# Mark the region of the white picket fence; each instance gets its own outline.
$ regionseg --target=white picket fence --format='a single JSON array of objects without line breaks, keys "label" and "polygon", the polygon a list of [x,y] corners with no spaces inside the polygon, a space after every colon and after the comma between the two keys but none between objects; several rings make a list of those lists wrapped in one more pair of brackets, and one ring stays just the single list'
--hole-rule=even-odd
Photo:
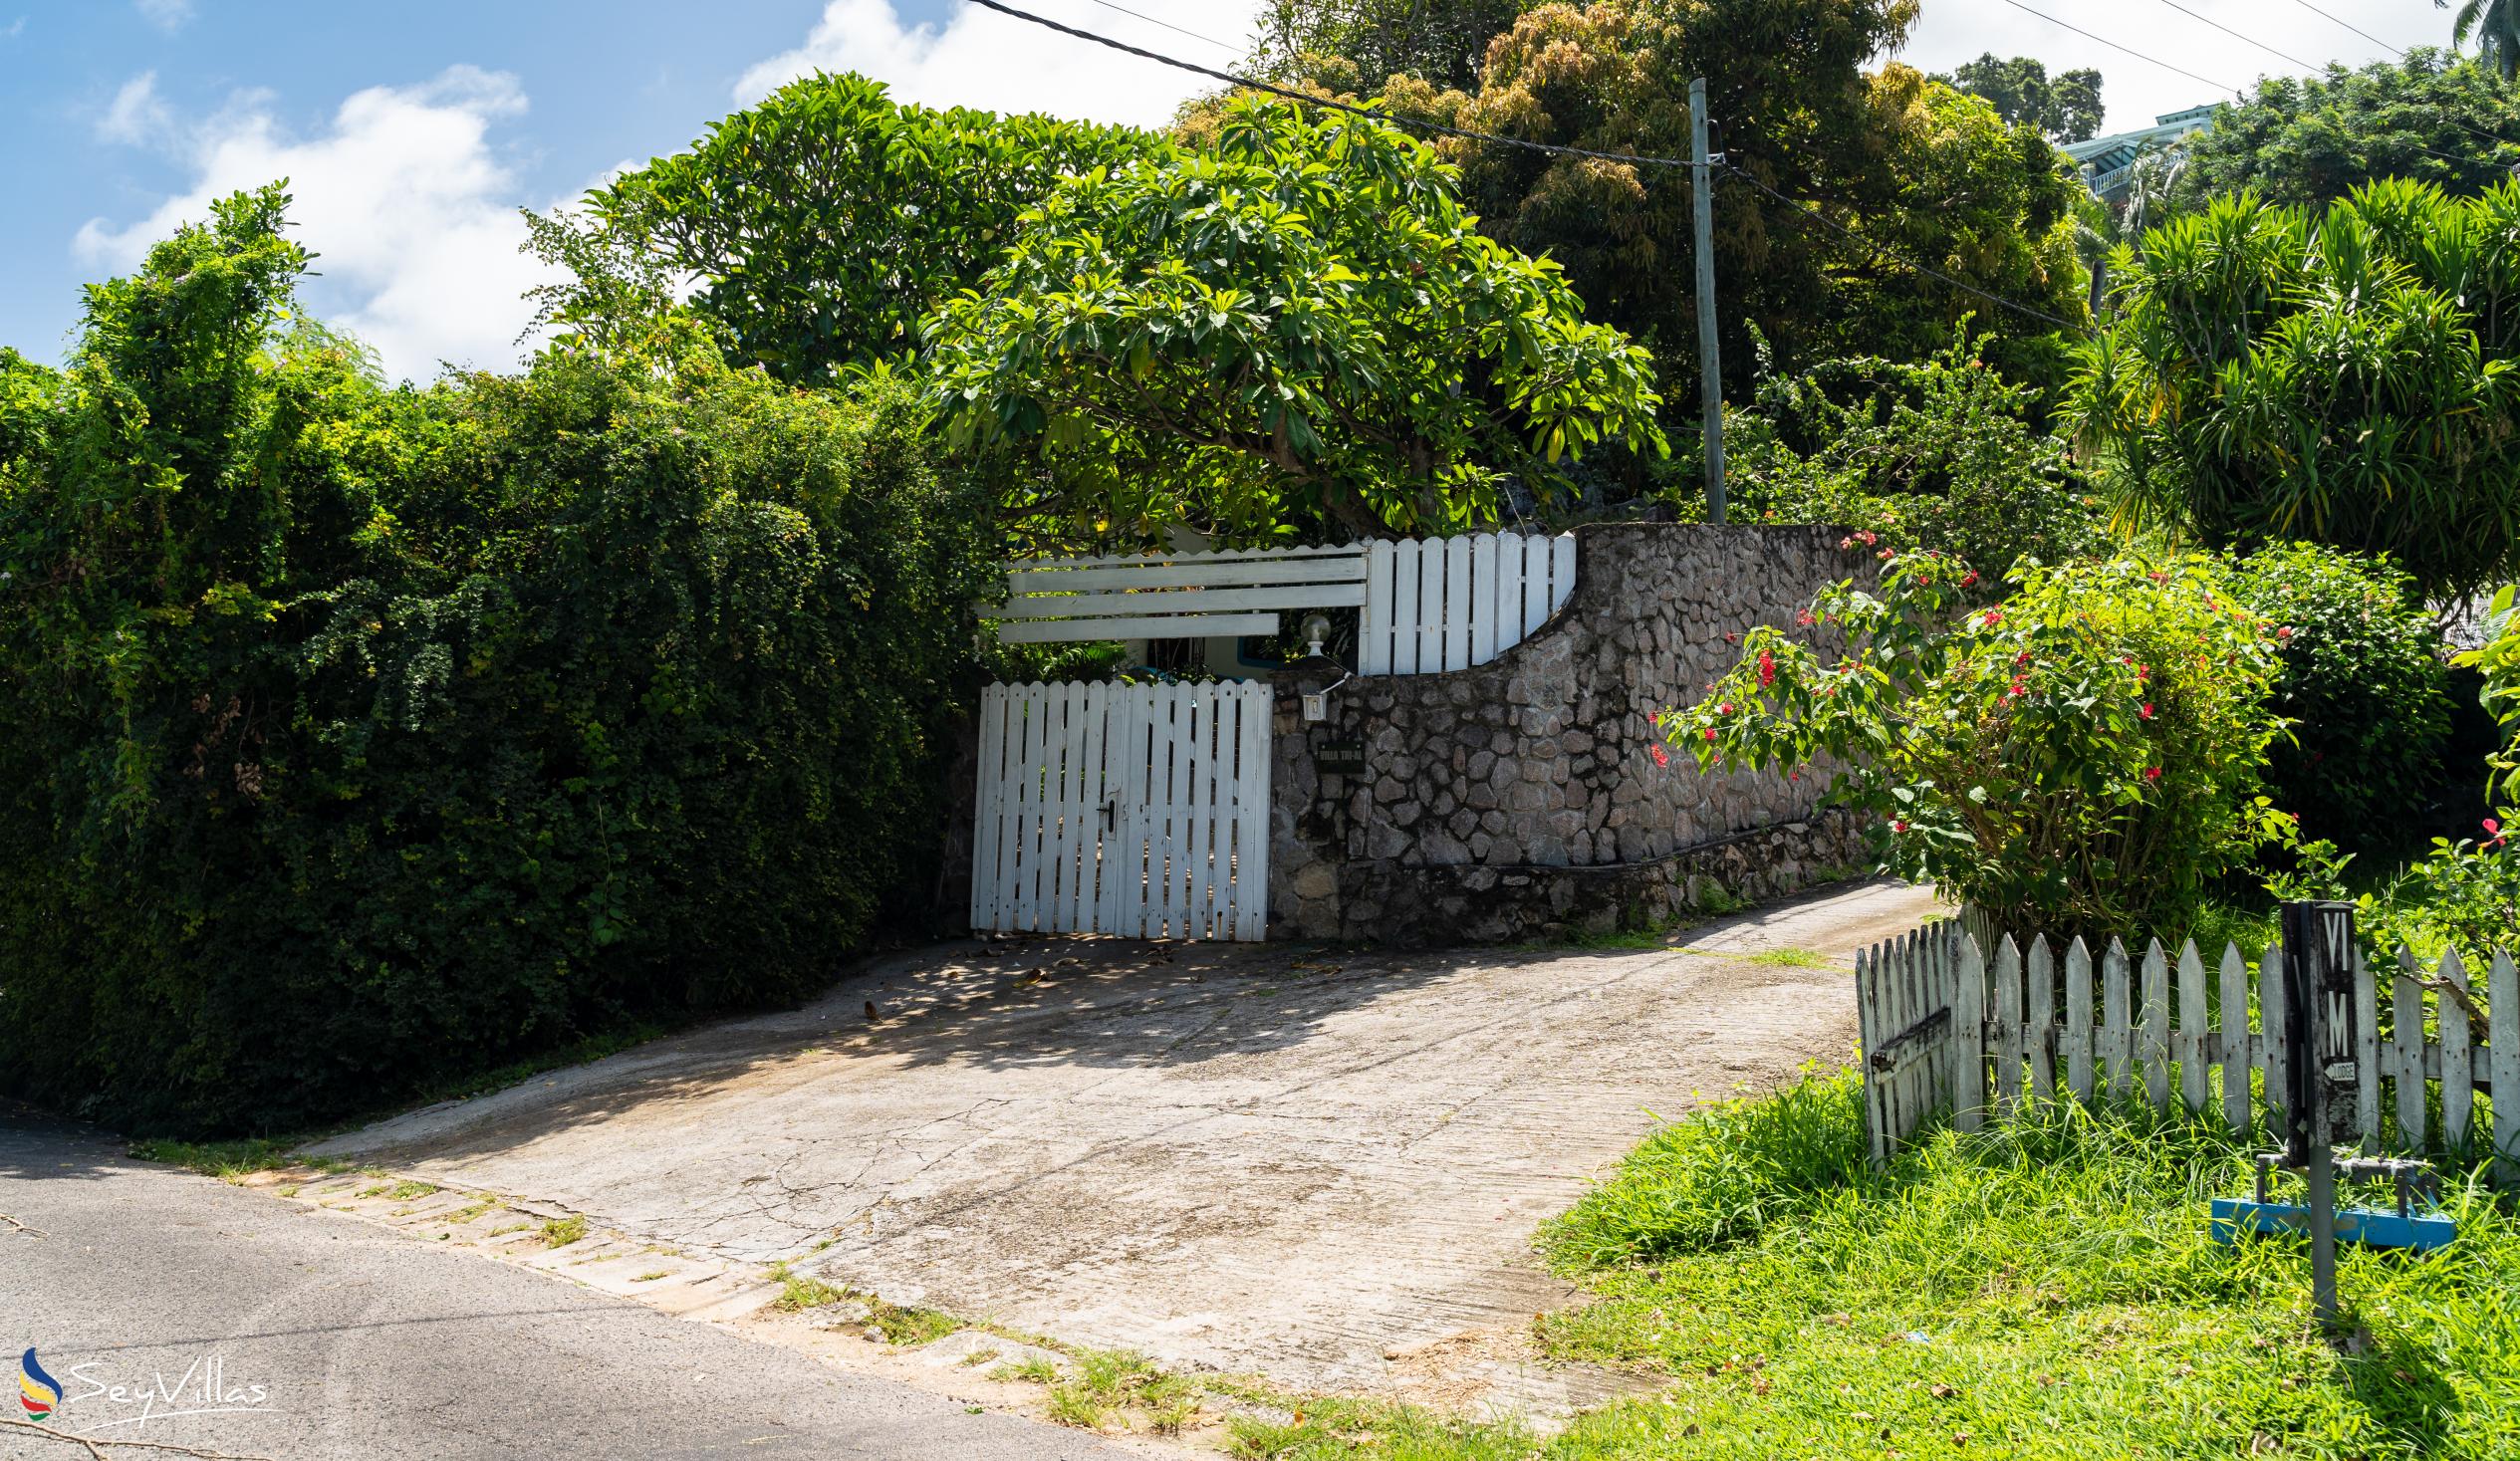
[{"label": "white picket fence", "polygon": [[1101,933],[1139,937],[1262,939],[1266,928],[1272,687],[1266,682],[1141,685],[1074,683],[987,686],[982,697],[971,918],[978,930]]},{"label": "white picket fence", "polygon": [[[1937,1108],[1966,1130],[2032,1101],[2113,1096],[2216,1112],[2235,1132],[2254,1130],[2258,1099],[2272,1112],[2286,1108],[2285,1034],[2288,1022],[2280,947],[2270,947],[2254,972],[2232,945],[2210,973],[2191,940],[2173,958],[2154,940],[2138,961],[2114,938],[2096,960],[2080,938],[2056,957],[2046,939],[1998,941],[1991,966],[1960,922],[1953,920],[1885,942],[1857,957],[1858,1007],[1873,1153],[1882,1160]],[[2383,1039],[2380,1006],[2382,975],[2357,958],[2360,1094],[2357,1126],[2367,1151],[2439,1149],[2479,1137],[2477,1095],[2489,1096],[2492,1144],[2506,1178],[2520,1177],[2520,973],[2508,952],[2493,955],[2479,1004],[2465,962],[2451,952],[2429,977],[2403,950],[2389,977],[2391,1024]]]},{"label": "white picket fence", "polygon": [[1446,672],[1484,664],[1532,633],[1567,602],[1577,580],[1575,535],[1484,534],[1372,545],[1367,549],[1365,601],[1360,622],[1359,673],[1369,675]]}]

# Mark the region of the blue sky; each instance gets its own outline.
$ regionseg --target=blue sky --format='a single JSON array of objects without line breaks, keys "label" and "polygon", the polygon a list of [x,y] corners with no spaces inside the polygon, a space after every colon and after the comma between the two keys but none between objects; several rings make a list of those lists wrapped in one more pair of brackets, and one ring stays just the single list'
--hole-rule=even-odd
[{"label": "blue sky", "polygon": [[[534,266],[516,254],[516,206],[551,207],[617,168],[680,146],[709,122],[803,71],[857,69],[890,82],[903,99],[1160,123],[1198,80],[1031,29],[951,0],[734,0],[711,8],[683,3],[439,0],[427,5],[250,0],[0,0],[0,344],[58,361],[77,319],[80,283],[126,270],[145,245],[217,193],[289,173],[305,242],[322,255],[309,304],[371,341],[392,373],[428,378],[441,361],[498,367],[512,363]],[[1928,0],[1903,60],[1940,70],[1985,50],[2104,70],[2113,126],[2212,98],[2202,84],[2081,38],[2002,0]],[[2157,0],[2028,0],[2032,8],[2214,80],[2239,85],[2288,65]],[[1255,0],[1124,0],[1128,8],[1182,28],[1171,31],[1098,0],[1028,0],[1040,13],[1190,59],[1225,66],[1248,33]],[[2189,9],[2294,55],[2360,64],[2386,53],[2295,0],[2179,0]],[[2321,0],[2320,8],[2398,47],[2442,40],[2448,18],[2423,0]]]}]

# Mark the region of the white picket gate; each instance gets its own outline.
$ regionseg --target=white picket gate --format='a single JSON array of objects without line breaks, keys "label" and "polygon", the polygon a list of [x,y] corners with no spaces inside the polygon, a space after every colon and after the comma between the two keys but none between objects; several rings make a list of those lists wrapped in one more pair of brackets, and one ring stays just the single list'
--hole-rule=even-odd
[{"label": "white picket gate", "polygon": [[987,686],[982,699],[976,834],[973,841],[972,924],[980,930],[1108,933],[1143,937],[1260,939],[1265,935],[1272,692],[1267,682],[1141,685],[1080,683]]},{"label": "white picket gate", "polygon": [[[2286,1108],[2285,1031],[2297,1012],[2287,1010],[2280,947],[2269,947],[2254,973],[2236,947],[2227,946],[2211,974],[2190,940],[2173,959],[2153,940],[2139,962],[2114,938],[2097,960],[2079,937],[2058,957],[2045,939],[1999,939],[1991,965],[1956,919],[1886,942],[1857,957],[1857,988],[1869,1124],[1875,1157],[1886,1158],[1932,1110],[1947,1110],[1962,1130],[2036,1100],[2108,1096],[2218,1113],[2235,1132],[2253,1130],[2259,1098],[2271,1112]],[[2402,949],[2390,981],[2390,1035],[2382,1038],[2380,975],[2356,958],[2360,1138],[2366,1149],[2421,1150],[2489,1136],[2476,1123],[2478,1094],[2491,1102],[2490,1141],[2506,1178],[2520,1177],[2520,970],[2509,953],[2495,953],[2484,977],[2481,1008],[2464,961],[2451,952],[2430,976]]]},{"label": "white picket gate", "polygon": [[1485,534],[1370,545],[1366,554],[1366,595],[1360,622],[1359,674],[1371,675],[1444,672],[1485,664],[1532,633],[1567,602],[1577,580],[1575,535]]}]

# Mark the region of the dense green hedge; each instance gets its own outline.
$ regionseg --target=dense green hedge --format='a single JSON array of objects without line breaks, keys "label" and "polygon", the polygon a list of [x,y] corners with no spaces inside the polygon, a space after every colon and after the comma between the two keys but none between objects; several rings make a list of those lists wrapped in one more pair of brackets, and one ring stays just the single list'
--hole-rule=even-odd
[{"label": "dense green hedge", "polygon": [[2443,641],[2407,576],[2389,562],[2311,543],[2273,543],[2239,561],[2233,589],[2248,608],[2281,627],[2283,663],[2270,700],[2273,710],[2294,723],[2270,750],[2266,784],[2277,805],[2299,817],[2301,838],[2327,841],[2380,867],[2420,847],[2435,825],[2435,806],[2448,788],[2443,754],[2452,719]]},{"label": "dense green hedge", "polygon": [[795,391],[697,351],[625,363],[551,353],[518,377],[460,376],[418,391],[374,384],[354,347],[294,318],[290,290],[306,259],[281,233],[280,194],[223,202],[215,221],[158,247],[139,276],[93,289],[79,357],[60,374],[0,356],[0,1089],[139,1128],[196,1131],[286,1128],[369,1107],[446,1074],[516,1058],[628,1017],[779,999],[810,989],[867,936],[893,890],[932,878],[946,734],[972,654],[983,516],[927,464],[914,403],[878,389],[851,399]]}]

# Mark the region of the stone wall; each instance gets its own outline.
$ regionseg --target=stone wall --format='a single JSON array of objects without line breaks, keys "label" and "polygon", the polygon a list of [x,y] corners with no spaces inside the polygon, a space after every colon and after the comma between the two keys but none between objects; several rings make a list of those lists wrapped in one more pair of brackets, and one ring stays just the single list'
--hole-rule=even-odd
[{"label": "stone wall", "polygon": [[1686,755],[1655,763],[1652,713],[1688,701],[1737,661],[1739,632],[1757,622],[1790,625],[1822,585],[1874,570],[1871,558],[1839,549],[1843,529],[1630,524],[1579,529],[1577,587],[1564,609],[1536,633],[1489,664],[1450,674],[1352,678],[1332,691],[1326,722],[1302,721],[1301,694],[1338,678],[1336,666],[1303,665],[1280,676],[1274,756],[1270,891],[1272,935],[1425,943],[1509,941],[1636,926],[1675,917],[1703,898],[1709,881],[1745,898],[1791,890],[1814,868],[1852,864],[1861,856],[1860,828],[1816,806],[1827,777],[1699,773]]}]

